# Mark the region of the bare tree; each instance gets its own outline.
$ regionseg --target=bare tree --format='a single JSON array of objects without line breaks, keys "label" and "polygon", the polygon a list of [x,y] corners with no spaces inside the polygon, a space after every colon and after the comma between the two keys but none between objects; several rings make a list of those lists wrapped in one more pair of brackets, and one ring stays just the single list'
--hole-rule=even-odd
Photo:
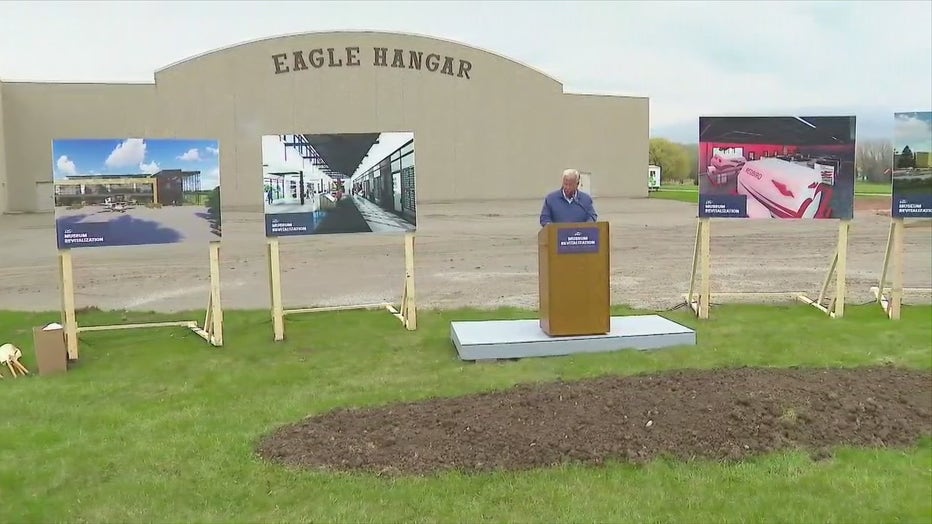
[{"label": "bare tree", "polygon": [[890,182],[891,178],[891,170],[893,166],[893,148],[891,142],[887,140],[877,139],[871,140],[858,140],[856,148],[856,160],[859,177],[870,182],[881,183]]}]

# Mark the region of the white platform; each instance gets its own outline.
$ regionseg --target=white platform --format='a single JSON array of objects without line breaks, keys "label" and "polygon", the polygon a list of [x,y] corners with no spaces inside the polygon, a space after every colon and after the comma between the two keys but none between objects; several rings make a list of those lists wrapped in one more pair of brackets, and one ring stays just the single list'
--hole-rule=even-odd
[{"label": "white platform", "polygon": [[632,315],[611,317],[611,331],[607,335],[552,337],[546,335],[539,326],[539,320],[460,321],[451,323],[451,338],[461,360],[505,359],[530,357],[559,356],[580,353],[607,352],[627,349],[644,350],[658,349],[675,346],[692,346],[696,344],[696,331],[658,315]]}]

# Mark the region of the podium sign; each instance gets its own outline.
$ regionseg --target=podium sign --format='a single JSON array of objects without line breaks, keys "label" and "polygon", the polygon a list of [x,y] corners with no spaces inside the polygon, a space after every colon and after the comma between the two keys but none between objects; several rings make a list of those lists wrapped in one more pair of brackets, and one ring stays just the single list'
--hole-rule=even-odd
[{"label": "podium sign", "polygon": [[545,333],[551,336],[575,336],[607,334],[610,330],[610,247],[609,226],[607,222],[549,224],[541,229],[538,236],[540,325]]},{"label": "podium sign", "polygon": [[599,227],[584,227],[582,228],[558,228],[557,233],[557,250],[558,254],[578,253],[598,253],[599,249]]}]

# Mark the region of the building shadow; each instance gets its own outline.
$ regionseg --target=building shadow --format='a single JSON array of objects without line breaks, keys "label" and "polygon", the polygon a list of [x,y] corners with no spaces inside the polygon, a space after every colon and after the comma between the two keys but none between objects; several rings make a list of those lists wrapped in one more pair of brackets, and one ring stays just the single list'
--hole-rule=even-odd
[{"label": "building shadow", "polygon": [[221,226],[217,216],[216,217],[207,212],[196,212],[195,216],[204,220],[208,222],[212,234],[217,237],[221,237]]},{"label": "building shadow", "polygon": [[320,223],[315,229],[314,234],[362,233],[373,232],[353,201],[347,197],[338,201],[332,210],[327,211]]},{"label": "building shadow", "polygon": [[[156,221],[143,220],[126,215],[106,222],[106,229],[105,242],[95,246],[120,246],[180,243],[184,237],[181,231],[166,227]],[[59,246],[64,248],[61,232],[67,229],[84,230],[89,223],[81,221],[88,215],[76,215],[56,219],[56,226]]]}]

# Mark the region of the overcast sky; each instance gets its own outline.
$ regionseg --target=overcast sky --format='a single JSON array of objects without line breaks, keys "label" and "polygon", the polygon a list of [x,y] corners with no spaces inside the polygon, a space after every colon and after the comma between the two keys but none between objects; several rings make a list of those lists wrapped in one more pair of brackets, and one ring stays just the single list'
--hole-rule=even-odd
[{"label": "overcast sky", "polygon": [[569,2],[244,2],[39,2],[0,2],[0,78],[6,80],[151,82],[155,70],[187,57],[244,41],[283,34],[327,30],[380,30],[408,32],[449,39],[502,54],[541,70],[563,82],[565,91],[650,96],[652,133],[687,135],[696,128],[698,116],[721,114],[857,114],[860,136],[866,124],[868,134],[892,134],[893,112],[932,109],[932,1],[904,2],[706,2],[585,2],[578,0]]}]

